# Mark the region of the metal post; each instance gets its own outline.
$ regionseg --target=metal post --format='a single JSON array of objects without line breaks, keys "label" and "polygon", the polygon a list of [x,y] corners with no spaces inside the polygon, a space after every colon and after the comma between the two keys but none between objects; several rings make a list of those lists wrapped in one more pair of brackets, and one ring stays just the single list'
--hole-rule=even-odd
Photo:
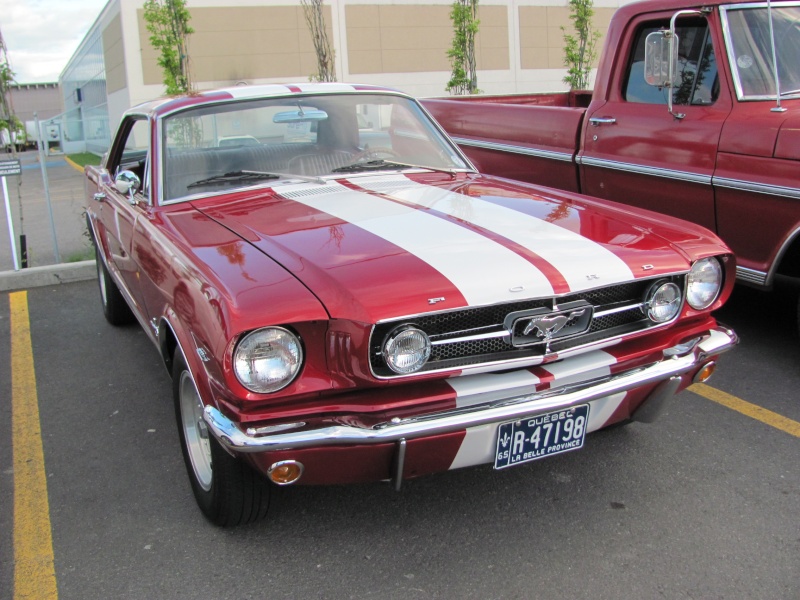
[{"label": "metal post", "polygon": [[5,206],[11,246],[12,257],[15,271],[19,271],[20,270],[16,246],[16,242],[9,199],[8,194],[7,181],[5,176],[2,176],[2,188],[5,202]]},{"label": "metal post", "polygon": [[37,138],[39,158],[41,169],[45,194],[48,210],[52,234],[55,259],[56,263],[61,263],[56,233],[48,180],[47,174],[45,153],[40,124],[37,113],[34,112],[35,125],[37,133]]}]

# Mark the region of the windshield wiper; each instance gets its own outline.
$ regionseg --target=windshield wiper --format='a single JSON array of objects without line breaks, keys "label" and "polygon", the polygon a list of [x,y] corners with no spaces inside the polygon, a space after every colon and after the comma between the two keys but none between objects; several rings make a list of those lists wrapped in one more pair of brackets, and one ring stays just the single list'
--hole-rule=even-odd
[{"label": "windshield wiper", "polygon": [[280,175],[273,173],[256,171],[242,170],[229,172],[219,175],[199,180],[187,185],[187,189],[200,186],[240,181],[279,179]]},{"label": "windshield wiper", "polygon": [[455,176],[456,171],[452,169],[419,165],[391,160],[380,159],[370,160],[371,161],[358,162],[340,167],[331,170],[331,173],[347,173],[376,170],[389,169],[403,169],[408,168],[428,170],[438,172],[446,173]]},{"label": "windshield wiper", "polygon": [[780,96],[782,97],[791,95],[800,94],[800,89],[794,89],[796,90],[785,91],[781,91]]}]

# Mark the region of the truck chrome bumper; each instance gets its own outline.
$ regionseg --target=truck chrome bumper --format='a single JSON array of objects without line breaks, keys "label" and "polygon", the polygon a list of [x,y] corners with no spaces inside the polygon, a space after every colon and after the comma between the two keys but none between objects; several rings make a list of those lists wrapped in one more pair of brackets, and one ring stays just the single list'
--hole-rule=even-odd
[{"label": "truck chrome bumper", "polygon": [[364,428],[340,424],[296,431],[286,431],[291,425],[274,427],[272,433],[257,435],[253,432],[244,431],[213,406],[205,406],[203,417],[211,432],[222,445],[232,451],[246,453],[336,445],[358,445],[388,443],[457,431],[471,427],[529,417],[567,408],[644,386],[664,382],[664,386],[658,386],[651,395],[664,395],[665,391],[672,393],[678,388],[680,382],[677,378],[706,364],[710,359],[733,348],[740,341],[734,331],[718,325],[703,335],[664,351],[664,358],[658,362],[610,376],[534,393],[514,396],[491,403],[385,422],[370,428]]}]

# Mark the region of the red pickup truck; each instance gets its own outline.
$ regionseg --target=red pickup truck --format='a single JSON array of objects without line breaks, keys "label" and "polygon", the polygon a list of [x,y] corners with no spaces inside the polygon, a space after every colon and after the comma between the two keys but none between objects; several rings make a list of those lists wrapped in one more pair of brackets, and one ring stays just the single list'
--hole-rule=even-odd
[{"label": "red pickup truck", "polygon": [[625,5],[614,14],[600,60],[593,92],[464,97],[424,100],[424,105],[457,142],[482,172],[577,192],[655,210],[699,223],[719,234],[737,254],[737,281],[770,289],[779,275],[800,282],[800,8],[800,1],[768,2],[656,0]]}]

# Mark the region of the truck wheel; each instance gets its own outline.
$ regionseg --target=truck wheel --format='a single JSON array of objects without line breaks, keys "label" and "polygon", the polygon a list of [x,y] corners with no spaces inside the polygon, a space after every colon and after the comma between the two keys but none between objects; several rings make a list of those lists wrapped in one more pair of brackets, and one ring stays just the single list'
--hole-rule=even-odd
[{"label": "truck wheel", "polygon": [[797,331],[799,336],[800,334],[800,292],[798,295],[798,299],[796,315],[797,319]]},{"label": "truck wheel", "polygon": [[210,433],[202,416],[203,405],[182,351],[177,347],[173,362],[173,393],[179,434],[184,460],[196,501],[202,512],[212,523],[222,526],[234,526],[258,521],[266,516],[270,505],[271,487],[267,480],[259,475],[244,462],[233,457],[225,451]]},{"label": "truck wheel", "polygon": [[104,316],[109,323],[115,326],[125,325],[131,323],[135,320],[133,313],[125,300],[116,284],[109,274],[99,250],[96,246],[96,264],[99,287]]}]

